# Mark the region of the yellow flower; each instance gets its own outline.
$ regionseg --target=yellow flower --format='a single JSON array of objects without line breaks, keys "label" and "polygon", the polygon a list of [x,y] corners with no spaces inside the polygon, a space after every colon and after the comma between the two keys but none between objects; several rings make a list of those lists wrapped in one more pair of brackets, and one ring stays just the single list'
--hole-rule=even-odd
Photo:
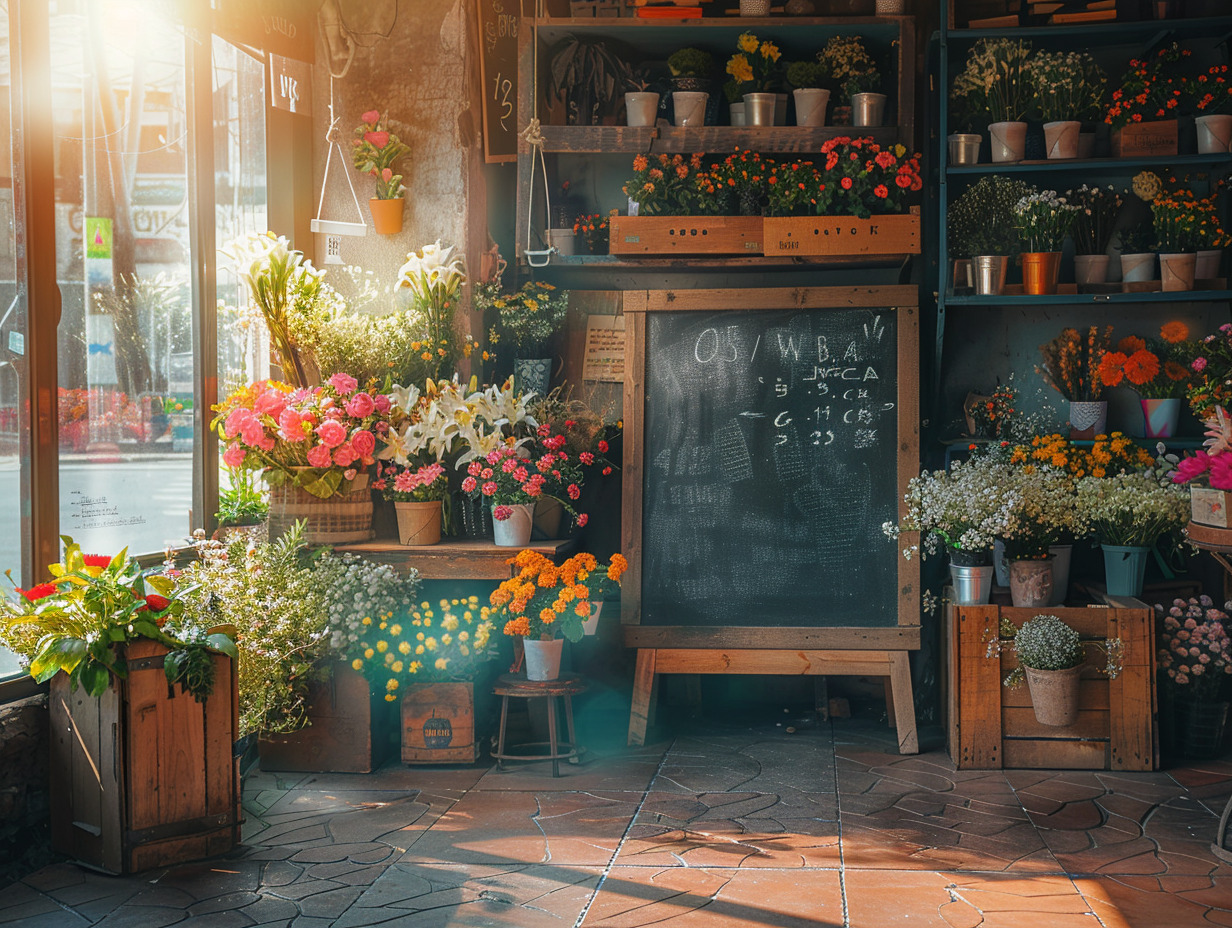
[{"label": "yellow flower", "polygon": [[432,637],[428,637],[424,643],[425,647],[430,651],[436,650],[438,643],[436,639]]},{"label": "yellow flower", "polygon": [[745,55],[737,54],[730,59],[726,68],[726,72],[731,75],[736,82],[741,83],[752,81],[754,76],[752,68]]},{"label": "yellow flower", "polygon": [[384,698],[386,702],[394,702],[398,699],[393,693],[387,693]]},{"label": "yellow flower", "polygon": [[435,668],[439,671],[446,671],[449,659],[442,656],[435,661]]},{"label": "yellow flower", "polygon": [[368,626],[372,625],[372,619],[369,617],[365,617],[361,620],[361,624]]},{"label": "yellow flower", "polygon": [[363,654],[366,659],[372,659],[375,653],[372,648],[366,648]]},{"label": "yellow flower", "polygon": [[740,50],[747,53],[751,53],[757,50],[759,43],[757,37],[750,33],[742,33],[738,39],[737,45]]},{"label": "yellow flower", "polygon": [[386,684],[386,689],[391,692],[397,690],[399,686],[398,680],[390,678]]},{"label": "yellow flower", "polygon": [[398,652],[405,656],[409,654],[411,650],[411,645],[406,641],[401,641],[398,646]]},{"label": "yellow flower", "polygon": [[364,665],[362,659],[358,658],[352,661],[352,665],[353,669],[357,671],[361,671]]},{"label": "yellow flower", "polygon": [[388,643],[383,640],[379,640],[376,645],[376,650],[380,653],[385,653],[388,648]]},{"label": "yellow flower", "polygon": [[399,636],[402,632],[402,628],[400,624],[393,624],[389,630],[391,635],[395,636]]},{"label": "yellow flower", "polygon": [[781,56],[781,52],[776,46],[769,42],[766,42],[761,45],[760,52],[763,58],[769,59],[773,62],[777,62]]},{"label": "yellow flower", "polygon": [[425,650],[424,645],[420,644],[415,649],[415,654],[420,655],[424,654]]},{"label": "yellow flower", "polygon": [[391,665],[391,669],[396,673],[402,673],[404,665],[402,661],[396,661]]}]

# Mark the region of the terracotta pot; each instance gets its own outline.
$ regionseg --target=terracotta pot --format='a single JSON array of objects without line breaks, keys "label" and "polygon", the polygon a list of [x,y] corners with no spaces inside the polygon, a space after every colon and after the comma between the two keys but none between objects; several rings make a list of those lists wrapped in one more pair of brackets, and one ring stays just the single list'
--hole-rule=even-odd
[{"label": "terracotta pot", "polygon": [[1187,291],[1193,289],[1196,270],[1196,253],[1160,253],[1161,290],[1166,291]]},{"label": "terracotta pot", "polygon": [[1079,684],[1084,665],[1062,670],[1043,670],[1027,667],[1023,668],[1027,681],[1037,721],[1043,725],[1054,727],[1065,727],[1073,724],[1077,720],[1079,708]]},{"label": "terracotta pot", "polygon": [[1012,602],[1015,607],[1028,608],[1046,605],[1050,602],[1053,592],[1052,560],[1046,559],[1013,560],[1009,562],[1009,577]]},{"label": "terracotta pot", "polygon": [[394,503],[398,527],[399,542],[406,546],[427,546],[439,543],[441,536],[441,518],[442,502],[437,500],[428,502],[402,501]]},{"label": "terracotta pot", "polygon": [[404,199],[400,196],[390,199],[370,198],[369,203],[373,221],[374,230],[379,234],[396,234],[401,232],[403,224]]}]

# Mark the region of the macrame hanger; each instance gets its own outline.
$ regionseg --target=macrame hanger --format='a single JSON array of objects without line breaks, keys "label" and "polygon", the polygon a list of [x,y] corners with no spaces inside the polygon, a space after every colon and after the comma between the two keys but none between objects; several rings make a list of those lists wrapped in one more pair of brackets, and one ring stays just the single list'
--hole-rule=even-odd
[{"label": "macrame hanger", "polygon": [[546,267],[557,249],[548,242],[544,250],[531,250],[531,232],[533,221],[533,206],[535,179],[535,161],[537,157],[543,177],[545,191],[546,225],[551,226],[550,188],[543,149],[544,142],[541,132],[541,125],[538,114],[538,24],[543,15],[543,0],[536,0],[535,19],[532,31],[532,87],[533,115],[527,127],[519,136],[530,145],[532,159],[528,197],[525,256],[529,265],[534,268]]},{"label": "macrame hanger", "polygon": [[[327,235],[326,263],[342,263],[338,248],[337,236],[364,236],[368,230],[350,174],[345,167],[345,157],[340,145],[341,134],[338,126],[339,120],[334,111],[334,82],[335,76],[331,69],[330,80],[330,96],[329,109],[331,120],[326,136],[327,144],[327,161],[325,166],[316,217],[310,223],[311,231]],[[321,219],[323,205],[335,148],[338,153],[344,175],[351,193],[359,221],[355,222]],[[350,64],[349,56],[342,73],[345,74]],[[350,53],[353,57],[353,46]]]}]

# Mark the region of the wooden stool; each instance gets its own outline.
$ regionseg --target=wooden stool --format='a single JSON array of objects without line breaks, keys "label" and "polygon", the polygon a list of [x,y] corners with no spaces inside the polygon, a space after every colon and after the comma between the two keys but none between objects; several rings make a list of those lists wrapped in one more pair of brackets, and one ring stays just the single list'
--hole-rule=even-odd
[{"label": "wooden stool", "polygon": [[[526,761],[551,759],[553,777],[559,777],[559,759],[566,758],[573,764],[586,749],[577,747],[571,703],[571,696],[586,691],[587,686],[580,674],[562,673],[558,679],[550,681],[531,681],[520,675],[506,674],[499,677],[492,692],[502,697],[497,750],[492,755],[503,770],[503,760]],[[549,737],[547,754],[506,754],[505,741],[509,697],[529,699],[542,698],[547,700],[548,727]],[[568,740],[562,744],[557,740],[556,698],[563,696]],[[528,748],[544,746],[544,742],[532,742],[516,746]]]}]

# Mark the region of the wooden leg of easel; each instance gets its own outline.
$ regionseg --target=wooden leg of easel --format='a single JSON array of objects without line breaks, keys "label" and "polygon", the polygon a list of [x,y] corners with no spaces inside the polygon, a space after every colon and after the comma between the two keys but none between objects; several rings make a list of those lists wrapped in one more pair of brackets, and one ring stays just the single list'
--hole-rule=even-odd
[{"label": "wooden leg of easel", "polygon": [[655,649],[638,649],[633,687],[631,713],[627,741],[631,746],[644,744],[652,705],[652,691],[656,682],[655,669]]},{"label": "wooden leg of easel", "polygon": [[896,709],[893,698],[894,687],[889,676],[883,678],[884,682],[884,693],[886,701],[887,722],[889,727],[896,728]]},{"label": "wooden leg of easel", "polygon": [[913,695],[908,656],[906,651],[889,652],[890,670],[889,683],[892,688],[892,700],[898,736],[900,754],[915,754],[919,752]]}]

